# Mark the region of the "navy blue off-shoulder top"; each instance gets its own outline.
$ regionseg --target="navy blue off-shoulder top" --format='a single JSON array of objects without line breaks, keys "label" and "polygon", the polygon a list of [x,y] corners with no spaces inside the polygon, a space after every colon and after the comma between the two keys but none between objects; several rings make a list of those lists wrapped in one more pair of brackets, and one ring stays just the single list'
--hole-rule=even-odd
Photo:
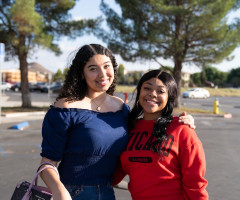
[{"label": "navy blue off-shoulder top", "polygon": [[41,156],[56,161],[61,161],[58,168],[61,181],[66,185],[86,185],[107,184],[111,184],[116,165],[120,155],[128,141],[127,128],[127,119],[129,112],[129,107],[125,104],[123,104],[123,109],[115,112],[107,112],[103,113],[97,112],[91,110],[74,108],[59,108],[51,106],[45,116],[43,121],[42,132],[43,139],[42,144],[42,151]]}]

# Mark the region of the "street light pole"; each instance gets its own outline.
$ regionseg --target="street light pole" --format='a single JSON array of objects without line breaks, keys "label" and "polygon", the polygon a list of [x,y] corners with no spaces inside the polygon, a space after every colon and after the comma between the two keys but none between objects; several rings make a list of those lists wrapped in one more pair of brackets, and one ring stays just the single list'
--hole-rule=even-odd
[{"label": "street light pole", "polygon": [[[2,77],[1,68],[1,64],[3,63],[5,55],[5,45],[4,43],[0,43],[0,85],[2,85]],[[2,107],[2,90],[0,87],[0,125],[1,123],[1,119],[2,111],[1,113]]]},{"label": "street light pole", "polygon": [[50,93],[51,95],[50,90],[51,87],[50,86],[52,78],[52,75],[49,71],[48,76],[48,98],[50,102]]}]

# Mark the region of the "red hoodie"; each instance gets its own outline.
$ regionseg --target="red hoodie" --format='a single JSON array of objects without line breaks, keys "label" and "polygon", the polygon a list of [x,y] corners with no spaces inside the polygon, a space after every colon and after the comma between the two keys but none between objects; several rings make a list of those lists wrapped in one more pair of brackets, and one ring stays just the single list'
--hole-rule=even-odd
[{"label": "red hoodie", "polygon": [[208,199],[208,194],[206,190],[207,181],[204,177],[206,169],[206,164],[204,151],[201,143],[194,130],[185,125],[180,124],[178,121],[178,117],[174,117],[173,121],[167,126],[167,138],[163,143],[163,156],[156,153],[151,150],[151,143],[157,139],[152,136],[153,127],[155,121],[138,120],[136,124],[135,129],[131,131],[129,141],[127,147],[121,156],[122,172],[120,168],[116,171],[114,179],[114,184],[116,184],[127,174],[130,176],[130,181],[128,186],[133,200],[180,200],[184,199],[199,200],[204,200]]}]

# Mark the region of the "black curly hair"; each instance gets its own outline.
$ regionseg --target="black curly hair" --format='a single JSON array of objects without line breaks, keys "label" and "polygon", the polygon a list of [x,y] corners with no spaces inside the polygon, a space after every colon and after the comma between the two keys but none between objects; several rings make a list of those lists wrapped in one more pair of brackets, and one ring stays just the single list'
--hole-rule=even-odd
[{"label": "black curly hair", "polygon": [[81,100],[87,95],[87,89],[88,89],[86,81],[85,82],[83,71],[84,67],[89,60],[91,58],[95,55],[99,54],[101,55],[105,55],[109,57],[113,66],[114,72],[114,79],[108,90],[106,91],[108,95],[113,95],[116,86],[117,80],[117,69],[118,65],[114,56],[111,51],[107,48],[106,48],[99,44],[88,44],[90,45],[85,45],[80,48],[76,54],[69,68],[69,70],[67,74],[62,88],[56,100],[58,100],[64,97],[66,102],[72,102],[76,101]]},{"label": "black curly hair", "polygon": [[167,87],[168,91],[168,100],[166,105],[162,111],[161,110],[161,115],[156,121],[154,125],[153,133],[152,133],[156,138],[155,142],[152,143],[152,151],[160,153],[161,149],[161,145],[167,134],[166,129],[167,125],[172,121],[172,114],[174,106],[174,103],[177,96],[177,85],[174,78],[168,73],[161,70],[152,70],[143,75],[138,84],[136,90],[137,90],[136,99],[133,107],[130,113],[129,117],[128,126],[130,132],[134,127],[138,118],[142,116],[143,112],[143,108],[141,106],[139,102],[139,99],[141,88],[144,82],[149,80],[152,78],[157,78],[162,81],[165,86]]}]

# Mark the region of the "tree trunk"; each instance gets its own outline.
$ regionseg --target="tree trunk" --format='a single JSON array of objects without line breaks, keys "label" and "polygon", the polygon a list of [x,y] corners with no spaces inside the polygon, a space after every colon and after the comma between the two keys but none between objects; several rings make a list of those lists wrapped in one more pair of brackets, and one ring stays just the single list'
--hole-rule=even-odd
[{"label": "tree trunk", "polygon": [[174,60],[175,65],[174,66],[173,75],[177,84],[178,90],[177,99],[176,97],[175,103],[175,107],[178,107],[179,108],[181,104],[180,103],[181,91],[182,83],[181,78],[182,62],[180,60],[176,59],[174,59],[175,61]]},{"label": "tree trunk", "polygon": [[[180,48],[179,50],[179,45],[176,45],[177,44],[182,42],[182,31],[181,27],[182,21],[181,14],[177,13],[175,17],[175,29],[176,27],[175,34],[175,39],[177,42],[175,43],[176,52],[173,57],[174,57],[174,66],[173,75],[177,84],[178,91],[176,100],[175,101],[175,107],[179,108],[181,104],[180,103],[182,81],[181,74],[183,58],[183,52]],[[177,6],[183,5],[181,0],[177,0],[176,2]]]},{"label": "tree trunk", "polygon": [[27,108],[31,107],[31,100],[29,88],[28,77],[28,71],[27,54],[25,53],[20,53],[19,58],[20,63],[21,79],[21,87],[22,103],[22,107]]}]

